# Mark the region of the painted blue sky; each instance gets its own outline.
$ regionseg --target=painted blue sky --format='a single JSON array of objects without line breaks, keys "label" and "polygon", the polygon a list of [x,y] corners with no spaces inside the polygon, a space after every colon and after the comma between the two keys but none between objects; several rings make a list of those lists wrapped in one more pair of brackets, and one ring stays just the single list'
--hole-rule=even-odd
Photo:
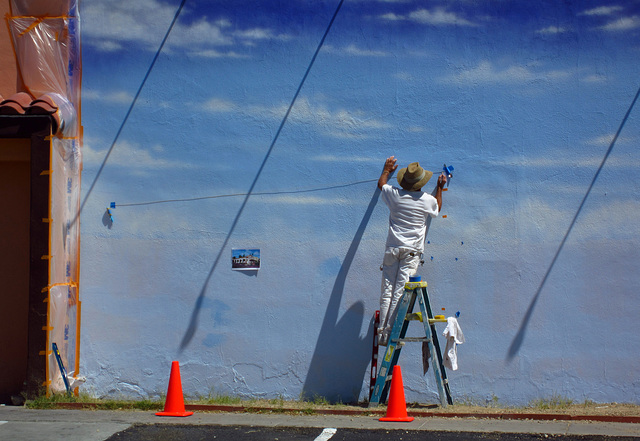
[{"label": "painted blue sky", "polygon": [[[158,339],[140,323],[173,323],[165,332],[170,349],[178,346],[190,325],[194,305],[211,305],[232,315],[253,313],[243,302],[226,302],[226,293],[242,289],[258,304],[256,317],[270,345],[285,354],[278,360],[300,360],[297,367],[273,365],[285,377],[295,370],[294,384],[306,376],[310,354],[323,335],[331,338],[355,334],[348,351],[364,351],[363,339],[379,297],[379,266],[386,235],[387,209],[373,198],[385,157],[395,154],[402,167],[415,160],[437,173],[445,163],[456,168],[443,204],[447,218],[432,221],[425,267],[430,286],[466,314],[465,333],[487,343],[470,348],[478,391],[509,395],[523,375],[537,388],[537,372],[552,372],[563,348],[576,352],[575,364],[582,365],[597,345],[581,339],[590,334],[594,312],[606,293],[611,315],[638,316],[638,306],[627,300],[640,286],[637,269],[640,205],[639,112],[633,108],[604,165],[604,158],[640,86],[640,1],[460,1],[345,0],[275,143],[277,132],[339,2],[302,0],[187,1],[124,125],[123,121],[181,2],[85,0],[81,3],[83,53],[84,199],[92,187],[82,214],[83,279],[85,342],[99,339],[108,324],[128,340],[133,326],[144,342]],[[206,352],[228,344],[229,362],[255,363],[254,332],[214,320],[202,320],[191,341],[194,359],[219,360]],[[262,260],[259,279],[228,272],[230,250],[221,248],[228,238],[227,248],[261,248]],[[525,340],[523,374],[496,367],[529,320],[536,337]],[[295,340],[284,339],[282,314],[301,319]],[[573,380],[599,386],[601,369],[597,366],[584,375],[567,374]],[[103,213],[112,200],[118,204],[111,229],[104,222]],[[600,339],[623,332],[621,324],[607,322]],[[580,213],[556,265],[554,257],[576,214]],[[504,316],[504,323],[482,321],[479,316]],[[573,322],[563,322],[567,309],[577,312]],[[548,387],[564,387],[564,375]],[[342,323],[338,309],[352,311]],[[583,344],[568,348],[571,337]],[[171,315],[158,322],[158,313]]]},{"label": "painted blue sky", "polygon": [[[456,179],[472,199],[491,190],[485,187],[491,179],[506,183],[523,179],[529,183],[516,189],[521,198],[534,197],[551,179],[563,179],[562,205],[573,210],[600,163],[637,89],[637,61],[640,51],[640,2],[577,2],[573,3],[508,1],[480,2],[345,1],[254,188],[255,193],[315,189],[375,179],[385,157],[395,153],[401,164],[416,160],[437,171],[445,161],[457,167]],[[103,170],[92,197],[99,206],[115,200],[118,204],[247,193],[338,3],[334,2],[233,2],[187,2],[163,49]],[[106,154],[180,3],[154,2],[87,1],[83,3],[83,122],[85,127],[84,190]],[[368,193],[364,188],[349,190],[272,195],[268,203],[290,207],[283,210],[331,210]],[[619,176],[639,165],[630,148],[639,139],[638,120],[631,117],[606,168]],[[489,194],[495,201],[488,209],[494,216],[514,209],[512,198]],[[199,201],[175,209],[183,214],[168,215],[180,223],[203,209]],[[215,202],[233,209],[238,198]],[[567,191],[568,178],[576,184],[575,194]]]}]

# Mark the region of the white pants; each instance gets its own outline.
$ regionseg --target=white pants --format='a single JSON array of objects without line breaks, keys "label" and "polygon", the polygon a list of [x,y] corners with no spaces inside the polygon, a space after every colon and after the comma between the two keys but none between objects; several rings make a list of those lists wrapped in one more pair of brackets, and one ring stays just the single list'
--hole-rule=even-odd
[{"label": "white pants", "polygon": [[383,268],[382,283],[380,305],[380,324],[378,330],[379,340],[379,344],[386,345],[390,333],[392,328],[398,303],[404,292],[405,283],[409,281],[409,277],[416,273],[420,260],[420,252],[411,249],[387,247],[385,251],[383,263]]}]

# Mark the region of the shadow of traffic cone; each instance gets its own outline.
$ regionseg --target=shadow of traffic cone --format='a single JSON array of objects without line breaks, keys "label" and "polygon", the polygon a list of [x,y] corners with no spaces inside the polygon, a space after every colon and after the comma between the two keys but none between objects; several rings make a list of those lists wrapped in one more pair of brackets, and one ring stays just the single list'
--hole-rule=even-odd
[{"label": "shadow of traffic cone", "polygon": [[178,361],[173,361],[172,364],[168,389],[164,411],[155,413],[158,416],[166,416],[185,417],[194,414],[185,410],[183,395],[180,376],[179,365]]},{"label": "shadow of traffic cone", "polygon": [[400,365],[394,365],[390,389],[390,392],[386,416],[379,419],[379,421],[392,422],[409,422],[414,420],[414,417],[409,417],[407,413],[401,370]]}]

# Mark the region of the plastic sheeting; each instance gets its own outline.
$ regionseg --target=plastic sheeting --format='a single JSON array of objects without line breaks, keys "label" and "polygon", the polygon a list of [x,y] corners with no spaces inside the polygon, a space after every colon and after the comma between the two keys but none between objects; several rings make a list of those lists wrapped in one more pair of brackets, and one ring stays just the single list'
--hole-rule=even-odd
[{"label": "plastic sheeting", "polygon": [[80,178],[82,165],[81,148],[82,142],[80,116],[81,76],[80,23],[77,0],[56,1],[44,0],[11,0],[11,15],[6,17],[11,34],[20,75],[25,91],[36,97],[46,95],[52,99],[58,109],[59,126],[51,139],[51,170],[42,172],[49,173],[50,183],[49,212],[49,255],[43,257],[49,261],[49,284],[41,289],[48,302],[47,327],[47,346],[43,351],[47,358],[46,380],[47,392],[66,392],[66,387],[52,349],[53,342],[57,344],[72,387],[78,375],[79,362],[80,306],[78,286],[80,233],[79,215],[80,201]]}]

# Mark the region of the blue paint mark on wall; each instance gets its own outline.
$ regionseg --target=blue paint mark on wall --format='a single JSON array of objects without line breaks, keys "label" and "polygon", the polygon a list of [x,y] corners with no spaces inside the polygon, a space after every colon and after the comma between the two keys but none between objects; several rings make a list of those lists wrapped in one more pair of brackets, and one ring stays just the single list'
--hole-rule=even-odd
[{"label": "blue paint mark on wall", "polygon": [[224,342],[225,338],[226,337],[222,334],[213,334],[211,333],[206,335],[206,336],[203,340],[202,344],[207,347],[210,348],[214,347],[219,346]]}]

